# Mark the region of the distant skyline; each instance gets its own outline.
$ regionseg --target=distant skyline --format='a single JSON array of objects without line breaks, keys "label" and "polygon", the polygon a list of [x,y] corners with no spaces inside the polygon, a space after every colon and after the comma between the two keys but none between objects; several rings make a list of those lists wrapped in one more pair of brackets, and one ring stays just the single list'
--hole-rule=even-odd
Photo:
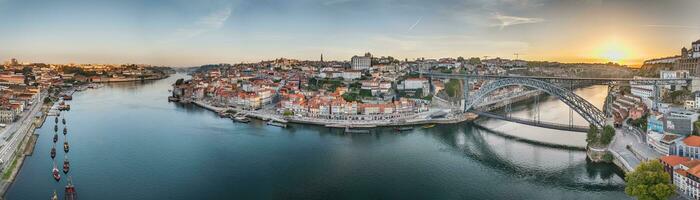
[{"label": "distant skyline", "polygon": [[700,9],[700,0],[690,0],[441,0],[428,1],[420,0],[213,0],[191,1],[187,0],[119,1],[97,0],[0,0],[0,17],[2,24],[0,35],[0,60],[15,58],[21,61],[56,63],[135,63],[176,66],[194,66],[202,64],[252,62],[283,57],[306,60],[318,60],[323,53],[325,60],[349,60],[351,56],[369,52],[378,56],[391,56],[401,59],[456,57],[497,57],[513,59],[517,53],[521,59],[567,62],[616,62],[629,65],[638,65],[646,59],[678,55],[681,47],[689,47],[691,42],[700,39],[700,24],[697,13]]}]

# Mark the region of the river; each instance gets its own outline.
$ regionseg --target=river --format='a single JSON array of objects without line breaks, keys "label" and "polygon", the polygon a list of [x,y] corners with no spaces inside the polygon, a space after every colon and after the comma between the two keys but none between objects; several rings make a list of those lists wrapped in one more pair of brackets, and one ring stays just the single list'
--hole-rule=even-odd
[{"label": "river", "polygon": [[[363,135],[344,135],[341,131],[316,126],[292,124],[287,130],[266,125],[258,121],[248,124],[240,124],[219,117],[213,112],[194,106],[167,102],[168,90],[176,78],[183,77],[179,74],[167,79],[140,83],[119,83],[109,84],[102,88],[76,93],[71,104],[73,110],[64,113],[68,123],[68,139],[72,148],[68,154],[72,166],[70,174],[81,199],[169,199],[173,200],[186,199],[625,199],[623,178],[613,165],[587,163],[584,151],[549,147],[494,133],[500,132],[553,142],[580,144],[585,137],[585,133],[574,133],[532,128],[500,121],[486,120],[476,122],[489,130],[469,124],[447,125],[401,133],[386,129]],[[52,161],[49,155],[53,133],[53,117],[37,132],[39,136],[34,155],[27,158],[16,180],[5,196],[9,200],[47,199],[55,189],[62,195],[66,180],[65,176],[58,184],[51,176]],[[556,100],[550,99],[542,102],[555,110],[541,115],[542,120],[568,116],[568,110],[558,108]],[[519,106],[513,115],[527,116],[532,110],[527,106]],[[59,147],[57,161],[63,160],[63,153]],[[586,99],[600,95],[593,91]]]}]

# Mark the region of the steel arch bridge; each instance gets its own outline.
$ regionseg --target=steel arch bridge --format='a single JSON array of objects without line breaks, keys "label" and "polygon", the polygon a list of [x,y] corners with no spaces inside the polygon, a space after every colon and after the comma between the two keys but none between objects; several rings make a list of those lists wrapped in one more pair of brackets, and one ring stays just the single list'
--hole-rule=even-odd
[{"label": "steel arch bridge", "polygon": [[498,79],[488,83],[480,88],[474,95],[471,95],[465,99],[464,111],[468,111],[481,102],[490,93],[498,89],[510,86],[524,86],[540,90],[558,98],[559,99],[575,111],[591,124],[601,128],[605,125],[606,118],[604,113],[586,100],[572,92],[555,84],[541,80],[529,78],[506,78],[502,79]]}]

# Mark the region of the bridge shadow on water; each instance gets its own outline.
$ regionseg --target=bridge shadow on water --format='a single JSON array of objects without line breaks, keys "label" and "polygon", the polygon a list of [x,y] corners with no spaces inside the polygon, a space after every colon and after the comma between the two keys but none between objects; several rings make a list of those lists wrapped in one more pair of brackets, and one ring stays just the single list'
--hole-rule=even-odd
[{"label": "bridge shadow on water", "polygon": [[[525,179],[537,184],[560,187],[576,190],[613,191],[624,189],[624,183],[621,179],[623,172],[610,164],[593,163],[585,158],[585,152],[579,149],[524,140],[496,132],[471,123],[463,123],[465,124],[448,125],[444,128],[430,130],[426,133],[432,134],[437,140],[450,147],[449,151],[477,161],[487,167],[498,170],[509,176],[513,176],[517,179]],[[534,153],[530,155],[534,162],[529,164],[518,161],[519,157],[529,153],[508,151],[514,145],[532,149]],[[568,154],[568,160],[545,157],[553,153],[563,153]],[[567,163],[562,166],[548,167],[544,166],[549,162]]]},{"label": "bridge shadow on water", "polygon": [[368,134],[345,134],[343,129],[297,124],[290,124],[287,130],[289,134],[293,135],[297,132],[306,132],[310,130],[322,137],[341,137],[350,139],[353,145],[368,145],[380,141],[395,140],[415,134],[421,134],[429,138],[433,138],[443,145],[440,151],[456,154],[463,158],[475,161],[484,167],[491,169],[514,180],[531,182],[541,186],[563,188],[569,190],[592,191],[617,191],[624,190],[623,172],[610,164],[591,163],[585,156],[585,151],[581,149],[543,143],[521,139],[491,130],[472,123],[464,123],[449,125],[439,125],[435,128],[425,129],[418,127],[412,131],[398,132],[391,127],[374,129]]}]

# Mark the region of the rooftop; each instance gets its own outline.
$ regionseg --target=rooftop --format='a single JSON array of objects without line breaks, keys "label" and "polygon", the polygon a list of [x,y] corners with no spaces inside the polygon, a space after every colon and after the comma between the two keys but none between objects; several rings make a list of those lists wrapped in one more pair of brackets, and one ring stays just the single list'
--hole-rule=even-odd
[{"label": "rooftop", "polygon": [[695,136],[691,135],[691,136],[686,137],[683,141],[687,146],[700,147],[700,136]]}]

